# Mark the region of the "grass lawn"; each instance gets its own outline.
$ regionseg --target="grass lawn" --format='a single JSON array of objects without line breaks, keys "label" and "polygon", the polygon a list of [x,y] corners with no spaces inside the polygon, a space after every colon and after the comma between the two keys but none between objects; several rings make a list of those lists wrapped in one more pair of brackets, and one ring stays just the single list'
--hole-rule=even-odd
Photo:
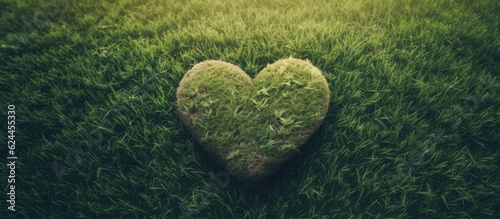
[{"label": "grass lawn", "polygon": [[[0,218],[189,218],[498,218],[500,213],[500,1],[490,0],[377,0],[304,0],[300,1],[226,0],[148,1],[124,0],[0,0],[0,134],[2,167],[0,171],[2,191]],[[203,60],[221,60],[238,66],[252,78],[268,64],[290,56],[309,61],[325,74],[331,92],[329,110],[321,126],[301,150],[300,155],[291,160],[270,178],[252,186],[239,183],[204,152],[180,122],[176,106],[176,89],[187,70]],[[15,182],[9,183],[8,140],[15,139]],[[9,210],[8,194],[15,185],[15,211]],[[15,120],[15,132],[10,132],[7,123]],[[15,118],[9,117],[9,105],[14,105]]]}]

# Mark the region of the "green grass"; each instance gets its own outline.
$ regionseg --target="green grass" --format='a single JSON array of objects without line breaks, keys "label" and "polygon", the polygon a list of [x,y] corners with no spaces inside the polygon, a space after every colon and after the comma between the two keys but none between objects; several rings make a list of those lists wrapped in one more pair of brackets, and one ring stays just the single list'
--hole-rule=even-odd
[{"label": "green grass", "polygon": [[177,106],[180,119],[196,140],[222,166],[229,171],[234,178],[241,181],[257,181],[270,175],[274,172],[286,161],[299,152],[299,148],[306,143],[312,134],[318,129],[328,110],[330,98],[329,86],[321,71],[308,62],[300,59],[286,58],[267,66],[252,79],[238,67],[226,62],[210,60],[199,63],[187,72],[181,81],[177,90]]},{"label": "green grass", "polygon": [[[195,218],[495,218],[500,215],[500,81],[498,75],[500,68],[500,1],[484,0],[321,1],[192,0],[188,1],[0,0],[0,92],[2,156],[6,157],[7,127],[7,105],[16,105],[17,180],[16,213],[8,212],[6,203],[0,210],[0,214],[34,218],[126,218],[137,217],[176,218],[180,216]],[[329,83],[331,94],[329,110],[323,124],[301,151],[300,156],[290,161],[270,179],[255,187],[247,187],[230,178],[200,147],[182,125],[176,111],[176,89],[183,76],[194,64],[206,60],[222,60],[236,65],[253,77],[268,64],[289,56],[308,60],[322,71]],[[0,172],[3,189],[2,200],[6,199],[8,169],[4,165]]]}]

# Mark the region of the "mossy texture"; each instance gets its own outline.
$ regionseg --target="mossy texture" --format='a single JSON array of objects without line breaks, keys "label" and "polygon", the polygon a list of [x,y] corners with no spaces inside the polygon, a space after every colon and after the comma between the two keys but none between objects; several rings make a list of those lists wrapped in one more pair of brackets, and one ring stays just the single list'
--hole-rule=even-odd
[{"label": "mossy texture", "polygon": [[276,62],[266,67],[252,80],[245,72],[235,65],[221,61],[207,61],[197,64],[185,74],[177,90],[177,104],[180,118],[190,132],[204,148],[210,154],[232,174],[239,180],[248,181],[253,181],[264,178],[275,171],[287,160],[297,153],[301,145],[305,143],[322,122],[328,109],[330,98],[330,91],[326,80],[320,70],[307,61],[291,58],[287,58]]}]

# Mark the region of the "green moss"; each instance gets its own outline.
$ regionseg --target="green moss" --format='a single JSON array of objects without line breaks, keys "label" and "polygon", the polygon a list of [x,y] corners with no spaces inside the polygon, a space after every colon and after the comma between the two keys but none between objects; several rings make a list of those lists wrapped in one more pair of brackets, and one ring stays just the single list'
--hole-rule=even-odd
[{"label": "green moss", "polygon": [[319,126],[323,120],[328,109],[330,98],[330,93],[327,82],[320,71],[309,62],[297,59],[287,58],[267,66],[252,80],[246,73],[236,66],[222,61],[206,61],[198,64],[188,71],[180,83],[177,92],[177,104],[180,117],[188,129],[201,145],[220,163],[225,166],[231,163],[235,177],[241,180],[249,180],[253,181],[267,176],[278,169],[282,163],[293,156]]}]

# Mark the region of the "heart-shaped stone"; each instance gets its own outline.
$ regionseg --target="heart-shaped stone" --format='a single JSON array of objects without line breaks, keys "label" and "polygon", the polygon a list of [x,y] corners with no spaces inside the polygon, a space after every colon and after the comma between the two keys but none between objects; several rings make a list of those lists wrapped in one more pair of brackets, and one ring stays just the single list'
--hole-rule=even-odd
[{"label": "heart-shaped stone", "polygon": [[177,91],[177,103],[180,119],[199,144],[234,176],[241,181],[255,181],[268,176],[299,151],[299,149],[319,127],[329,109],[330,93],[327,82],[320,70],[307,61],[291,58],[280,60],[264,68],[253,80],[237,66],[221,61],[205,61],[197,64],[188,71],[181,81]]}]

